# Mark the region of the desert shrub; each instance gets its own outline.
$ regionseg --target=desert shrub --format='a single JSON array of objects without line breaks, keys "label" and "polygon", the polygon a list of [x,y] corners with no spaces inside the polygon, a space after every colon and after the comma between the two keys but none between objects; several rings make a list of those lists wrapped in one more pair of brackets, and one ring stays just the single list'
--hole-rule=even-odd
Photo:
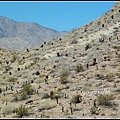
[{"label": "desert shrub", "polygon": [[19,118],[23,118],[21,117],[25,116],[29,115],[28,110],[28,108],[24,108],[26,107],[22,105],[16,109],[16,113]]},{"label": "desert shrub", "polygon": [[31,62],[28,66],[28,68],[29,68],[35,65],[36,63],[35,62]]},{"label": "desert shrub", "polygon": [[[17,95],[19,95],[18,98],[18,100],[23,100],[27,99],[27,94],[28,96],[27,91],[22,91]],[[16,99],[17,99],[17,98],[16,97]]]},{"label": "desert shrub", "polygon": [[100,63],[100,66],[104,68],[108,65],[107,64],[104,60],[104,62]]},{"label": "desert shrub", "polygon": [[118,77],[119,79],[120,77],[120,73],[116,73],[116,74]]},{"label": "desert shrub", "polygon": [[90,109],[91,114],[95,114],[95,113],[97,109],[95,106],[92,106]]},{"label": "desert shrub", "polygon": [[41,62],[46,60],[48,59],[44,57],[40,59]]},{"label": "desert shrub", "polygon": [[25,92],[28,94],[26,95],[31,95],[34,91],[34,89],[33,89],[31,84],[23,84],[22,89],[23,94]]},{"label": "desert shrub", "polygon": [[119,92],[120,94],[120,88],[116,88],[118,89],[114,90],[114,92]]},{"label": "desert shrub", "polygon": [[95,78],[98,79],[105,79],[105,73],[103,72],[98,72],[100,73],[95,73]]},{"label": "desert shrub", "polygon": [[116,49],[116,51],[120,51],[120,46],[114,46],[114,49]]},{"label": "desert shrub", "polygon": [[113,80],[113,76],[111,74],[107,74],[109,75],[106,75],[106,78],[108,82],[114,81]]},{"label": "desert shrub", "polygon": [[68,79],[69,71],[65,69],[62,69],[61,73],[60,74],[60,81],[63,85],[64,84],[68,82]]},{"label": "desert shrub", "polygon": [[101,21],[98,21],[97,24],[100,25],[101,23]]},{"label": "desert shrub", "polygon": [[42,111],[43,110],[53,109],[52,108],[56,107],[56,103],[55,105],[54,101],[52,101],[49,99],[44,99],[40,101],[40,107],[38,108]]},{"label": "desert shrub", "polygon": [[18,62],[19,65],[23,65],[25,62],[25,60],[21,59],[19,59]]},{"label": "desert shrub", "polygon": [[26,100],[28,98],[27,93],[26,91],[22,91],[18,93],[14,93],[12,96],[11,102],[17,101]]},{"label": "desert shrub", "polygon": [[12,96],[12,101],[15,102],[13,101],[18,101],[18,94],[16,93],[15,92]]},{"label": "desert shrub", "polygon": [[12,76],[9,76],[8,81],[9,82],[14,82],[18,79]]},{"label": "desert shrub", "polygon": [[75,70],[76,73],[84,71],[84,67],[80,64],[81,65],[76,65]]},{"label": "desert shrub", "polygon": [[71,44],[77,44],[78,41],[75,39],[74,38],[71,42]]},{"label": "desert shrub", "polygon": [[111,101],[111,100],[115,99],[114,98],[112,94],[99,94],[101,95],[97,96],[97,100],[99,104],[99,105],[110,106],[112,104]]},{"label": "desert shrub", "polygon": [[5,105],[2,110],[4,115],[10,114],[14,113],[12,112],[16,110],[16,104],[12,103],[12,104]]},{"label": "desert shrub", "polygon": [[15,62],[18,57],[17,55],[13,55],[11,59],[10,60],[11,63]]},{"label": "desert shrub", "polygon": [[88,81],[86,82],[82,85],[87,86],[89,87],[92,86],[93,82],[94,81]]},{"label": "desert shrub", "polygon": [[62,93],[61,90],[56,90],[58,91],[54,91],[53,96],[53,98],[57,98],[55,97],[59,98],[62,97]]},{"label": "desert shrub", "polygon": [[80,95],[74,95],[71,100],[71,102],[76,103],[80,103],[82,100]]}]

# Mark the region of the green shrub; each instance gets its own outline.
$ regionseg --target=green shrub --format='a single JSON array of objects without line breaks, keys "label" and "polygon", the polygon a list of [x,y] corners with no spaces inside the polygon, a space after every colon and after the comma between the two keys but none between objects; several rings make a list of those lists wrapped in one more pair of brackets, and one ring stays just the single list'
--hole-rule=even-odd
[{"label": "green shrub", "polygon": [[16,113],[18,116],[18,117],[22,118],[23,116],[27,116],[28,114],[28,108],[25,108],[22,104],[20,107],[16,109]]},{"label": "green shrub", "polygon": [[68,82],[68,78],[69,72],[68,70],[63,69],[60,74],[60,81],[63,85],[64,84]]},{"label": "green shrub", "polygon": [[92,106],[90,109],[91,114],[95,114],[95,113],[97,109],[95,106]]},{"label": "green shrub", "polygon": [[28,94],[26,95],[31,95],[33,93],[34,89],[33,89],[31,84],[23,84],[22,92],[24,93],[25,92]]},{"label": "green shrub", "polygon": [[79,103],[83,100],[82,99],[80,95],[74,95],[71,100],[71,102],[75,103]]},{"label": "green shrub", "polygon": [[18,57],[17,55],[13,55],[10,61],[11,63],[15,62]]},{"label": "green shrub", "polygon": [[100,25],[101,23],[101,21],[98,21],[97,24]]},{"label": "green shrub", "polygon": [[81,65],[76,65],[75,70],[76,73],[84,71],[84,69],[82,65],[80,64]]},{"label": "green shrub", "polygon": [[9,82],[14,82],[18,79],[12,76],[9,76],[8,81]]},{"label": "green shrub", "polygon": [[111,104],[111,100],[115,99],[114,98],[112,94],[100,94],[97,98],[97,100],[99,104],[99,105],[110,106]]},{"label": "green shrub", "polygon": [[116,74],[118,77],[119,79],[120,77],[120,73],[116,73]]},{"label": "green shrub", "polygon": [[12,111],[15,111],[17,107],[15,103],[11,103],[6,105],[5,105],[2,110],[3,114],[6,115],[10,115],[14,112]]},{"label": "green shrub", "polygon": [[22,91],[18,93],[14,93],[12,97],[14,97],[12,99],[13,103],[15,101],[19,101],[24,100],[28,98],[27,96],[27,92],[25,90],[24,92]]},{"label": "green shrub", "polygon": [[11,96],[13,97],[13,101],[18,101],[18,95],[19,94],[15,93]]},{"label": "green shrub", "polygon": [[[23,100],[27,99],[27,94],[28,96],[27,91],[22,91],[18,94],[19,96],[18,100],[19,98],[19,100]],[[16,97],[16,99],[17,99],[17,98]]]},{"label": "green shrub", "polygon": [[113,80],[113,76],[108,74],[107,76],[106,74],[106,78],[108,82],[114,81]]}]

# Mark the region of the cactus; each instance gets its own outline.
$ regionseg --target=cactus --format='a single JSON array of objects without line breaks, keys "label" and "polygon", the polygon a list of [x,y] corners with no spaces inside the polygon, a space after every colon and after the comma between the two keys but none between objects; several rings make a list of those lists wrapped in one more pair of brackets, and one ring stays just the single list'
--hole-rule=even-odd
[{"label": "cactus", "polygon": [[2,93],[2,88],[0,88],[0,93]]},{"label": "cactus", "polygon": [[53,91],[50,91],[50,98],[53,99]]}]

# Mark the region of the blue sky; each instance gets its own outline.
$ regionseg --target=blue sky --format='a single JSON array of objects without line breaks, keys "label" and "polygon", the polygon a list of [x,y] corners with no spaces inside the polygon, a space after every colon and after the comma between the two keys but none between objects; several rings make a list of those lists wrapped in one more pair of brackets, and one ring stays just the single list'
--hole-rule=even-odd
[{"label": "blue sky", "polygon": [[11,1],[6,1],[1,2],[0,0],[0,16],[4,16],[8,18],[12,19],[18,22],[35,22],[45,27],[60,31],[67,30],[65,31],[70,31],[76,28],[82,27],[84,25],[94,20],[101,16],[108,11],[115,5],[116,1],[107,1],[109,2],[103,1],[65,1],[67,2],[61,1],[38,1],[23,1],[19,2]]}]

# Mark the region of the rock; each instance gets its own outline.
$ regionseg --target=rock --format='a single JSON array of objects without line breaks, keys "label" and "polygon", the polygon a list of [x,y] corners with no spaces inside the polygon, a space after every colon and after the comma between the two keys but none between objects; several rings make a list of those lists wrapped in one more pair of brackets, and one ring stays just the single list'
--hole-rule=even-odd
[{"label": "rock", "polygon": [[105,116],[105,113],[102,113],[101,116]]},{"label": "rock", "polygon": [[71,119],[78,118],[74,115],[70,115],[66,117],[69,118],[73,118]]},{"label": "rock", "polygon": [[83,108],[79,106],[75,106],[77,107],[73,108],[74,111],[79,111],[83,109]]},{"label": "rock", "polygon": [[98,115],[99,115],[99,111],[96,111],[95,114]]},{"label": "rock", "polygon": [[33,100],[30,100],[25,103],[26,104],[33,102]]},{"label": "rock", "polygon": [[46,99],[50,98],[50,95],[48,93],[44,93],[42,97],[40,98],[42,99]]}]

